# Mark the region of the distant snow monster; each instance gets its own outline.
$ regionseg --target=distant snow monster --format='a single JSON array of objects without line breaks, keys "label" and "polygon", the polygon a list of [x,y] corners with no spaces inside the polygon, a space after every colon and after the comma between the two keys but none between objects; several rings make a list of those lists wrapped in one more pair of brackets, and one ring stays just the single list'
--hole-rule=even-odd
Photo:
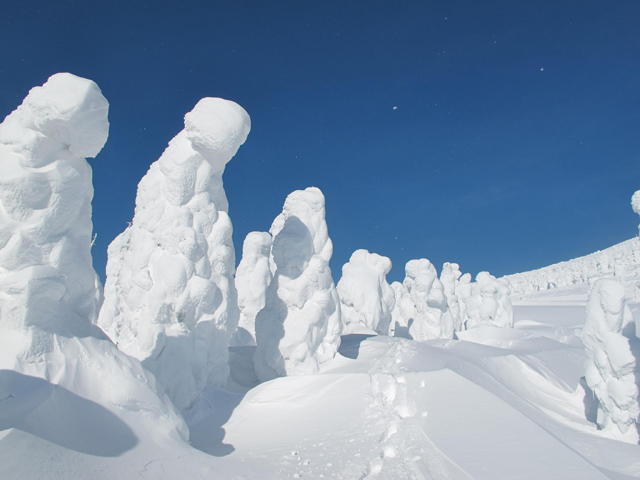
[{"label": "distant snow monster", "polygon": [[358,325],[383,335],[388,335],[391,322],[391,312],[395,304],[395,296],[393,290],[386,280],[386,276],[389,272],[392,265],[389,258],[361,249],[355,251],[351,256],[349,262],[342,267],[342,276],[337,285],[337,289],[340,299],[343,324],[347,333]]},{"label": "distant snow monster", "polygon": [[640,383],[640,340],[636,335],[634,319],[630,309],[625,300],[625,289],[621,283],[612,279],[599,279],[593,286],[589,295],[585,325],[580,334],[586,350],[585,377],[588,386],[595,394],[599,402],[597,417],[598,426],[606,433],[613,438],[633,443],[639,443],[638,425],[640,412],[638,383]]},{"label": "distant snow monster", "polygon": [[284,376],[317,374],[320,364],[334,357],[340,344],[341,324],[340,301],[332,279],[329,263],[333,250],[325,219],[325,199],[319,188],[311,187],[301,191],[295,191],[287,197],[282,212],[274,221],[270,230],[272,238],[271,257],[276,271],[267,291],[265,307],[256,316],[256,339],[257,347],[254,357],[255,371],[261,382]]},{"label": "distant snow monster", "polygon": [[232,239],[232,229],[222,178],[225,167],[246,139],[250,129],[250,118],[243,108],[233,102],[217,98],[203,98],[184,118],[185,127],[171,142],[158,161],[153,164],[138,186],[135,215],[129,227],[109,245],[104,305],[100,313],[98,324],[124,352],[140,360],[154,374],[180,411],[190,408],[202,390],[210,385],[225,385],[228,375],[228,342],[238,323],[237,295],[234,283],[235,257]]},{"label": "distant snow monster", "polygon": [[491,325],[501,327],[513,328],[513,309],[509,298],[510,292],[508,285],[508,280],[504,279],[498,280],[487,272],[480,272],[476,277],[476,282],[471,285],[471,295],[464,298],[465,306],[465,313],[466,317],[465,322],[467,329],[485,325]]},{"label": "distant snow monster", "polygon": [[460,301],[457,295],[456,290],[461,273],[458,264],[447,262],[443,264],[440,276],[440,280],[443,285],[445,295],[447,300],[447,304],[453,321],[454,330],[459,331],[463,329],[460,305]]},{"label": "distant snow monster", "polygon": [[[632,196],[631,203],[633,211],[639,215],[640,215],[640,190],[637,190]],[[640,232],[640,228],[639,226],[639,230]]]},{"label": "distant snow monster", "polygon": [[[111,341],[94,325],[101,302],[101,285],[92,266],[91,250],[92,170],[84,157],[96,157],[108,138],[108,103],[95,83],[68,73],[52,75],[43,86],[33,88],[20,107],[9,115],[0,126],[0,374],[0,400],[12,400],[22,405],[20,415],[11,414],[10,422],[17,422],[37,406],[41,413],[32,418],[46,431],[59,432],[61,420],[53,416],[74,408],[67,403],[72,395],[60,396],[66,390],[97,405],[91,411],[103,406],[125,421],[136,417],[134,424],[143,426],[131,437],[120,435],[115,441],[109,431],[95,432],[101,439],[95,444],[82,440],[86,452],[99,454],[102,445],[113,442],[122,453],[137,443],[136,437],[152,435],[160,430],[176,438],[187,438],[186,425],[153,379],[137,361],[117,350]],[[43,385],[36,398],[36,404],[29,385]]]},{"label": "distant snow monster", "polygon": [[240,312],[240,318],[237,329],[232,338],[230,345],[237,346],[250,346],[255,345],[255,318],[257,314],[265,305],[266,291],[273,277],[270,266],[271,236],[266,232],[250,232],[244,240],[242,258],[238,266],[235,277],[235,283],[238,295],[238,304]]},{"label": "distant snow monster", "polygon": [[453,320],[449,311],[443,285],[439,279],[435,267],[426,259],[410,260],[405,267],[406,275],[402,285],[402,293],[398,296],[397,307],[402,318],[398,325],[405,324],[409,326],[408,334],[415,340],[420,341],[442,338],[453,338],[454,327]]}]

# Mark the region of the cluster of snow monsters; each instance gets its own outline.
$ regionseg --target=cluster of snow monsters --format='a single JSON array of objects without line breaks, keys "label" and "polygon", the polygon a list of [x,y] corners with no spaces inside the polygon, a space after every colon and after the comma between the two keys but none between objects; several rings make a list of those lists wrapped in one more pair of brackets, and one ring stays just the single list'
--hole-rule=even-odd
[{"label": "cluster of snow monsters", "polygon": [[[629,277],[637,277],[637,271],[640,266],[640,239],[634,238],[598,252],[528,272],[510,275],[503,278],[507,278],[513,295],[526,295],[541,291],[581,284],[590,283],[604,276],[612,276],[624,281]],[[628,295],[633,296],[640,301],[639,292],[629,291]],[[640,196],[634,195],[636,199],[640,202]]]},{"label": "cluster of snow monsters", "polygon": [[[407,264],[405,282],[389,285],[385,279],[392,265],[389,259],[360,249],[353,254],[336,288],[328,265],[333,251],[325,218],[325,199],[319,189],[312,187],[290,194],[269,232],[253,232],[247,236],[237,273],[228,205],[221,177],[227,164],[247,138],[250,128],[250,116],[236,103],[216,98],[204,98],[185,117],[185,126],[139,183],[134,217],[129,227],[110,244],[104,293],[91,263],[91,168],[83,157],[96,156],[108,137],[108,104],[94,83],[69,74],[57,74],[44,85],[33,89],[23,104],[0,125],[0,151],[3,173],[0,183],[0,366],[65,381],[60,371],[81,364],[64,355],[69,342],[79,341],[86,351],[100,350],[114,363],[128,366],[123,370],[106,366],[113,383],[131,386],[113,394],[113,405],[144,404],[161,415],[180,436],[185,436],[185,425],[175,409],[189,411],[205,388],[227,384],[229,345],[255,345],[254,367],[261,382],[281,376],[314,374],[337,353],[343,331],[405,336],[417,340],[453,337],[455,331],[482,325],[513,326],[508,284],[483,271],[472,284],[469,274],[462,276],[456,264],[445,264],[440,278],[428,259],[412,260]],[[19,369],[15,362],[28,362]]]},{"label": "cluster of snow monsters", "polygon": [[[91,201],[93,196],[92,171],[84,157],[96,157],[108,138],[108,103],[95,83],[69,74],[53,75],[42,87],[33,88],[20,106],[0,124],[0,162],[2,174],[0,178],[0,372],[12,371],[0,383],[0,398],[11,413],[10,421],[18,422],[44,402],[59,402],[64,390],[110,409],[121,418],[142,418],[144,425],[133,433],[143,439],[159,428],[177,438],[188,439],[188,430],[181,416],[151,375],[134,359],[119,350],[95,324],[102,299],[102,288],[93,267],[90,249],[92,240]],[[30,385],[42,385],[34,397]]]}]

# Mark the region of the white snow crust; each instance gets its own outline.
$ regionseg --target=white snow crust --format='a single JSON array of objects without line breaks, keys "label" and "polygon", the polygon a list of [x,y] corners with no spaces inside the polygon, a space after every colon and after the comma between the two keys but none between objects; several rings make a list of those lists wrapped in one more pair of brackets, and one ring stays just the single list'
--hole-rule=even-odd
[{"label": "white snow crust", "polygon": [[248,346],[255,345],[255,320],[257,313],[265,307],[267,289],[273,277],[270,264],[271,236],[266,232],[250,232],[244,240],[242,258],[238,266],[235,276],[235,285],[237,290],[240,315],[238,327],[232,338],[230,345],[235,346]]},{"label": "white snow crust", "polygon": [[325,200],[321,190],[313,187],[291,193],[286,199],[282,212],[273,222],[270,231],[272,237],[271,256],[275,269],[274,277],[267,290],[265,307],[257,314],[255,326],[257,348],[254,357],[256,375],[262,381],[293,375],[308,375],[318,373],[321,364],[333,358],[340,344],[341,325],[340,302],[332,279],[329,263],[333,250],[325,218]]},{"label": "white snow crust", "polygon": [[228,374],[228,342],[237,325],[239,313],[233,275],[235,271],[235,257],[232,239],[232,229],[222,177],[226,165],[246,139],[250,129],[250,117],[238,104],[219,98],[203,98],[185,117],[185,128],[173,139],[158,161],[153,164],[138,186],[135,215],[129,227],[109,245],[104,305],[97,323],[123,352],[140,360],[149,371],[153,372],[175,405],[182,411],[191,407],[201,391],[210,385],[225,385]]},{"label": "white snow crust", "polygon": [[602,430],[614,438],[637,444],[640,438],[637,427],[640,422],[639,392],[640,376],[640,340],[636,335],[635,324],[632,313],[625,300],[625,290],[623,285],[615,279],[600,279],[594,285],[589,295],[586,310],[586,321],[580,335],[586,349],[585,377],[588,385],[598,399],[597,423]]},{"label": "white snow crust", "polygon": [[343,324],[345,328],[344,333],[351,333],[353,329],[359,326],[382,335],[389,335],[391,323],[391,313],[395,305],[395,295],[393,290],[387,282],[386,277],[392,266],[390,259],[361,249],[354,252],[351,256],[349,262],[342,267],[342,276],[336,287],[341,303],[341,312]]}]

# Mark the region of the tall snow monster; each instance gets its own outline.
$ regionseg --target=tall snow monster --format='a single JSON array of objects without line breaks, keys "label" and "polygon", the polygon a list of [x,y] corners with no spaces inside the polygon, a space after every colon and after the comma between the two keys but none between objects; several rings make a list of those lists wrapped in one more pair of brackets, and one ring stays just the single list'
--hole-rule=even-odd
[{"label": "tall snow monster", "polygon": [[637,444],[639,440],[638,425],[640,421],[639,393],[640,377],[640,341],[637,337],[633,315],[625,300],[625,289],[621,283],[613,279],[599,279],[592,287],[587,304],[586,320],[580,336],[585,346],[587,356],[585,364],[585,381],[598,400],[597,424],[604,432],[613,438]]},{"label": "tall snow monster", "polygon": [[141,361],[156,377],[176,406],[183,411],[191,407],[202,390],[210,385],[225,385],[228,375],[228,342],[238,323],[237,293],[234,285],[235,255],[232,240],[232,229],[222,177],[226,165],[245,141],[250,130],[250,118],[243,108],[233,102],[218,98],[203,98],[185,117],[183,130],[173,138],[159,160],[153,164],[138,186],[135,214],[130,226],[109,245],[104,304],[97,323],[123,351]]},{"label": "tall snow monster", "polygon": [[274,276],[267,290],[265,307],[257,314],[255,326],[257,347],[254,357],[255,370],[260,382],[284,376],[316,374],[321,364],[334,357],[340,344],[341,324],[340,301],[333,282],[329,265],[333,250],[325,218],[325,200],[321,190],[312,186],[305,190],[292,192],[287,198],[282,212],[274,221],[270,230],[272,238],[271,257],[275,270]]},{"label": "tall snow monster", "polygon": [[[102,287],[92,266],[91,252],[92,170],[84,157],[96,157],[108,138],[108,103],[95,83],[68,73],[53,75],[43,86],[33,88],[20,107],[8,116],[0,127],[0,425],[36,432],[56,429],[73,415],[73,408],[84,399],[106,408],[122,419],[138,426],[133,437],[126,435],[112,438],[112,432],[86,432],[84,448],[94,455],[104,455],[103,446],[113,443],[118,454],[134,446],[139,438],[148,437],[159,431],[185,439],[188,434],[185,424],[154,379],[137,361],[120,352],[94,323],[100,307]],[[86,441],[95,434],[101,437],[98,442]],[[38,385],[37,395],[30,390]],[[56,411],[56,419],[47,413]]]}]

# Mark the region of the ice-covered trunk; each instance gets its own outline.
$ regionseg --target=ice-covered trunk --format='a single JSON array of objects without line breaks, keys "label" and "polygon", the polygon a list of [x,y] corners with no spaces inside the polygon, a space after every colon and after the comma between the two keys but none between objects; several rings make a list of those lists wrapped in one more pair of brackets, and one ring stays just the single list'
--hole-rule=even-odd
[{"label": "ice-covered trunk", "polygon": [[346,333],[354,330],[358,325],[383,335],[388,335],[391,325],[391,313],[395,305],[395,295],[393,290],[386,280],[386,276],[389,272],[392,265],[390,260],[386,257],[370,253],[366,250],[357,250],[352,255],[348,263],[343,266],[341,279],[338,283],[337,288],[341,303],[341,311],[343,323]]},{"label": "ice-covered trunk", "polygon": [[182,410],[188,409],[206,386],[225,384],[228,374],[228,342],[238,323],[237,295],[233,279],[235,260],[227,201],[222,182],[225,166],[245,140],[250,130],[250,118],[238,104],[218,98],[204,98],[185,117],[185,128],[171,142],[159,160],[152,165],[138,187],[135,215],[131,225],[109,245],[104,305],[100,313],[98,324],[124,352],[142,361],[144,366],[154,373],[176,406]]},{"label": "ice-covered trunk", "polygon": [[640,339],[636,336],[635,325],[632,313],[625,300],[625,290],[620,282],[610,279],[599,279],[592,288],[587,304],[587,317],[580,336],[585,346],[587,357],[585,364],[585,378],[589,387],[595,394],[599,402],[597,420],[599,427],[613,438],[638,444],[639,437],[638,426],[640,411],[639,405],[640,361]]},{"label": "ice-covered trunk", "polygon": [[[160,431],[165,435],[187,436],[186,426],[150,375],[137,362],[119,351],[94,324],[100,303],[101,287],[92,266],[90,249],[92,232],[91,203],[93,193],[91,168],[84,158],[97,156],[108,136],[108,104],[95,83],[69,74],[56,74],[41,87],[32,89],[22,105],[5,119],[0,128],[0,410],[4,414],[7,403],[21,406],[8,420],[13,428],[28,424],[45,431],[58,428],[78,406],[97,405],[77,414],[102,413],[104,407],[137,428],[135,436],[151,436]],[[122,452],[136,444],[136,437],[126,436],[113,441],[115,450]],[[103,439],[97,445],[110,444],[109,432],[101,432]],[[41,385],[37,395],[32,395],[29,385]],[[52,418],[46,412],[55,412],[59,418]]]},{"label": "ice-covered trunk", "polygon": [[257,314],[265,305],[266,291],[272,280],[270,264],[271,236],[265,232],[249,232],[243,244],[243,254],[235,275],[235,283],[238,294],[238,304],[240,312],[238,327],[231,340],[230,345],[235,346],[250,346],[255,345],[255,318]]},{"label": "ice-covered trunk", "polygon": [[303,191],[295,191],[287,197],[282,213],[275,219],[270,230],[273,240],[271,254],[275,267],[274,277],[267,291],[265,307],[256,316],[256,337],[257,347],[254,358],[255,369],[259,379],[265,381],[281,376],[313,374],[318,372],[320,364],[334,357],[340,344],[341,323],[339,299],[331,275],[329,264],[333,248],[328,233],[325,218],[325,200],[320,190],[313,186]]}]

